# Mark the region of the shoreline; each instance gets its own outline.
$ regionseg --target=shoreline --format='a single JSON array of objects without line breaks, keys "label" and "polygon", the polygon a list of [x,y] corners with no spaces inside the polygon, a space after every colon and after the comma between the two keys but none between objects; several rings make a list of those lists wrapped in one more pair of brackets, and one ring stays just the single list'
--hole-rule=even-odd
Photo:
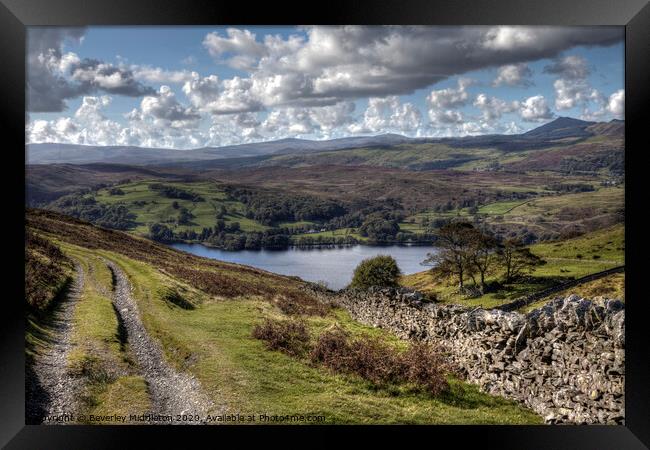
[{"label": "shoreline", "polygon": [[181,241],[176,241],[163,244],[171,247],[178,244],[191,245],[198,245],[213,250],[218,250],[235,253],[245,251],[254,251],[258,252],[265,251],[280,252],[290,250],[302,250],[306,251],[324,249],[334,249],[349,248],[358,246],[367,247],[391,247],[395,246],[402,247],[437,247],[430,242],[409,242],[405,243],[399,242],[375,243],[365,243],[359,242],[352,244],[324,244],[302,245],[291,245],[281,248],[265,248],[265,247],[254,249],[240,249],[234,250],[208,244],[203,242]]}]

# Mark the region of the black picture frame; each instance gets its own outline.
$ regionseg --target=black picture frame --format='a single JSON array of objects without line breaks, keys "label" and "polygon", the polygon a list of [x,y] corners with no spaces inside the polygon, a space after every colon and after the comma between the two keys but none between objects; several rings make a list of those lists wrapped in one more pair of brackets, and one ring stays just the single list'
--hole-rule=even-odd
[{"label": "black picture frame", "polygon": [[[407,445],[456,446],[470,441],[485,448],[514,449],[640,449],[650,447],[650,360],[643,290],[643,265],[646,246],[643,221],[643,153],[647,152],[642,140],[647,115],[650,72],[650,5],[644,0],[505,0],[499,1],[443,0],[422,0],[294,2],[265,2],[253,6],[242,2],[217,2],[206,0],[114,0],[107,2],[84,0],[0,0],[0,82],[3,137],[3,183],[6,238],[4,286],[0,330],[0,385],[2,412],[0,427],[0,443],[8,448],[132,448],[138,438],[147,447],[191,446],[199,439],[219,445],[225,436],[245,440],[260,433],[270,442],[273,438],[310,445],[316,442],[310,434],[319,433],[318,443],[336,443],[352,432],[362,432],[367,438],[391,435]],[[24,195],[18,186],[25,187],[24,170],[17,165],[24,163],[25,76],[25,27],[33,25],[72,26],[97,25],[164,25],[267,24],[415,24],[446,25],[625,25],[626,155],[626,292],[629,300],[626,305],[626,424],[622,426],[552,426],[314,427],[268,427],[261,429],[234,427],[156,427],[26,426],[24,410],[24,250],[19,236],[24,236]]]}]

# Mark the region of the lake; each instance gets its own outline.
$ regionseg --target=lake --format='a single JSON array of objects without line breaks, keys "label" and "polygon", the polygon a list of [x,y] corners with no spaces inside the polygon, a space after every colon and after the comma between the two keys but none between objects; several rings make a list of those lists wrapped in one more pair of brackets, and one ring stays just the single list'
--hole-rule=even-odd
[{"label": "lake", "polygon": [[191,253],[199,256],[256,267],[268,271],[285,275],[297,276],[305,280],[314,282],[325,281],[330,289],[342,289],[350,283],[354,269],[364,259],[382,254],[393,256],[404,275],[428,269],[420,264],[426,257],[427,253],[433,252],[434,248],[430,246],[408,246],[402,245],[380,246],[366,246],[360,245],[337,248],[291,248],[284,250],[253,250],[229,251],[207,247],[199,244],[189,244],[178,243],[170,245],[174,248]]}]

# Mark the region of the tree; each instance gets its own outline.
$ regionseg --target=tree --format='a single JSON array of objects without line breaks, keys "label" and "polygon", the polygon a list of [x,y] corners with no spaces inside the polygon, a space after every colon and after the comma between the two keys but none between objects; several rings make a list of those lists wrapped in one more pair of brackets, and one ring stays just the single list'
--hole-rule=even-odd
[{"label": "tree", "polygon": [[480,276],[480,285],[481,293],[485,293],[485,276],[493,271],[498,261],[498,256],[496,252],[498,247],[498,241],[492,236],[478,229],[474,228],[470,234],[471,238],[471,242],[468,250],[468,259],[472,267]]},{"label": "tree", "polygon": [[363,223],[359,229],[360,236],[368,237],[374,241],[389,241],[395,239],[396,234],[399,232],[399,226],[397,221],[383,218],[384,217],[372,214]]},{"label": "tree", "polygon": [[525,273],[529,273],[537,266],[545,264],[544,260],[531,252],[529,248],[524,246],[523,241],[516,239],[507,239],[499,250],[498,255],[505,270],[505,282],[508,283]]},{"label": "tree", "polygon": [[459,283],[459,289],[463,289],[465,276],[470,274],[472,267],[470,255],[470,251],[476,239],[475,230],[472,224],[465,222],[452,222],[445,225],[439,230],[436,243],[439,250],[434,254],[429,254],[424,263],[435,265],[437,271],[446,276],[457,276]]},{"label": "tree", "polygon": [[240,231],[240,223],[238,222],[231,222],[230,224],[226,225],[225,229],[229,232],[236,232]]},{"label": "tree", "polygon": [[216,219],[224,219],[225,215],[227,214],[227,210],[225,206],[220,204],[216,211],[216,213],[215,215]]},{"label": "tree", "polygon": [[187,208],[183,207],[181,207],[178,217],[177,222],[180,225],[187,225],[191,224],[191,219],[195,217],[194,216]]},{"label": "tree", "polygon": [[387,255],[379,255],[375,257],[363,260],[357,267],[354,272],[353,279],[350,285],[351,288],[366,289],[372,286],[389,287],[396,287],[398,284],[398,278],[402,274],[394,258]]}]

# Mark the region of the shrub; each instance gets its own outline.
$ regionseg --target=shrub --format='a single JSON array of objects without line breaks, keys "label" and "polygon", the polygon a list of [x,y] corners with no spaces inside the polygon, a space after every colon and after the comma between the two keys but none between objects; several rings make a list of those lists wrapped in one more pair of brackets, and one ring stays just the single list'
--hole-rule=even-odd
[{"label": "shrub", "polygon": [[73,358],[69,370],[73,377],[85,377],[90,383],[97,384],[108,384],[112,382],[116,379],[115,369],[107,366],[100,358],[92,355],[86,355],[84,354],[77,358]]},{"label": "shrub", "polygon": [[63,253],[59,247],[47,240],[27,230],[25,237],[25,299],[31,311],[36,312],[42,312],[54,304],[65,291],[67,287],[72,280],[71,276],[73,267],[72,261]]},{"label": "shrub", "polygon": [[363,260],[355,269],[353,279],[350,286],[351,288],[366,289],[372,286],[389,287],[396,287],[398,284],[398,279],[401,274],[399,267],[393,257],[386,255],[380,255],[375,257]]},{"label": "shrub", "polygon": [[396,383],[404,378],[404,368],[399,354],[396,349],[383,342],[377,338],[372,339],[356,340],[351,344],[351,353],[350,364],[348,369],[353,372],[377,385]]},{"label": "shrub", "polygon": [[306,326],[303,321],[291,320],[286,320],[282,321],[267,319],[263,323],[255,326],[252,333],[253,337],[264,341],[270,350],[278,350],[293,356],[302,356],[308,349],[310,336]]},{"label": "shrub", "polygon": [[402,362],[407,380],[412,383],[424,387],[431,395],[436,395],[442,392],[448,388],[448,384],[444,375],[446,364],[442,355],[431,344],[423,343],[412,343],[409,348],[402,356]]},{"label": "shrub", "polygon": [[177,223],[180,225],[188,225],[192,224],[191,219],[195,217],[187,208],[183,207],[181,207],[178,214]]},{"label": "shrub", "polygon": [[355,374],[379,386],[403,382],[410,383],[425,390],[434,396],[449,388],[444,374],[448,367],[442,355],[431,344],[423,343],[412,343],[407,351],[400,352],[395,348],[377,338],[349,340],[349,334],[338,327],[322,332],[312,349],[309,356],[312,363],[321,364],[334,372]]},{"label": "shrub", "polygon": [[326,331],[321,334],[316,342],[309,355],[312,362],[322,364],[327,367],[336,372],[340,372],[347,371],[350,365],[351,351],[349,341],[348,343],[349,334],[337,326]]}]

